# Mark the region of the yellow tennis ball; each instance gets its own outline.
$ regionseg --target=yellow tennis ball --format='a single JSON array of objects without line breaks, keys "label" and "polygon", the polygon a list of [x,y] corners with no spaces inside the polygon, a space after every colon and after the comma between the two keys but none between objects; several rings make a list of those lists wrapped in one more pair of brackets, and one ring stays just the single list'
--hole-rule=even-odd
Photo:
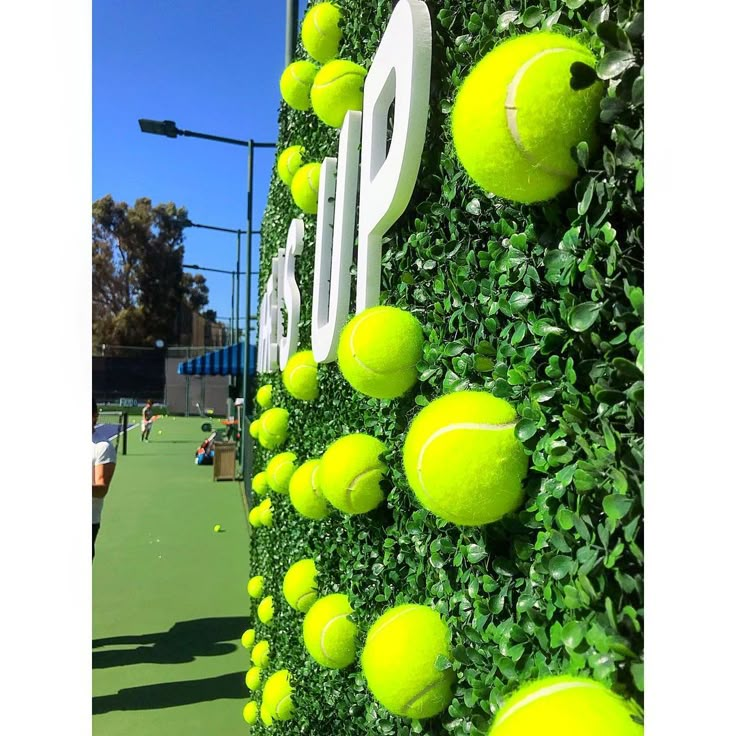
[{"label": "yellow tennis ball", "polygon": [[317,598],[317,570],[313,559],[307,558],[294,563],[284,576],[282,588],[285,599],[293,609],[303,613],[308,611]]},{"label": "yellow tennis ball", "polygon": [[261,526],[268,528],[272,527],[272,504],[270,498],[266,498],[257,507],[259,515],[258,517]]},{"label": "yellow tennis ball", "polygon": [[296,464],[297,456],[292,452],[284,452],[276,455],[270,460],[266,468],[266,476],[269,487],[275,492],[284,494],[288,493],[289,482],[296,468]]},{"label": "yellow tennis ball", "polygon": [[625,700],[597,681],[588,678],[567,676],[552,676],[524,685],[506,700],[494,719],[489,736],[525,736],[529,734],[542,734],[548,736],[640,736],[644,733],[640,709],[633,703]]},{"label": "yellow tennis ball", "polygon": [[274,719],[281,721],[289,720],[293,714],[291,675],[288,670],[283,669],[276,672],[269,677],[264,686],[263,693],[263,702]]},{"label": "yellow tennis ball", "polygon": [[279,85],[282,97],[289,106],[297,110],[305,111],[310,109],[310,90],[318,70],[316,65],[308,61],[295,61],[287,66],[281,76]]},{"label": "yellow tennis ball", "polygon": [[265,471],[261,471],[254,476],[252,480],[252,488],[254,492],[259,495],[262,495],[268,492],[269,488],[267,480],[267,476]]},{"label": "yellow tennis ball", "polygon": [[386,450],[385,445],[377,439],[365,434],[358,433],[344,436],[331,444],[322,456],[317,472],[317,483],[323,495],[335,508],[348,514],[365,513],[374,509],[383,501],[384,495],[380,482],[387,468],[378,456]]},{"label": "yellow tennis ball", "polygon": [[348,110],[362,111],[363,102],[363,92],[366,69],[353,62],[344,60],[335,60],[327,63],[319,70],[313,81],[311,88],[311,102],[315,113],[322,122],[331,127],[340,128]]},{"label": "yellow tennis ball", "polygon": [[325,63],[336,57],[338,52],[340,41],[342,37],[341,23],[342,17],[339,9],[331,3],[325,2],[313,6],[304,18],[301,30],[301,37],[304,48],[311,57],[321,63]]},{"label": "yellow tennis ball", "polygon": [[222,527],[221,526],[220,524],[216,524],[215,526],[214,524],[213,531],[216,533],[220,532]]},{"label": "yellow tennis ball", "polygon": [[[290,186],[294,176],[297,171],[303,164],[303,157],[305,150],[301,145],[295,145],[287,148],[280,154],[277,160],[277,172],[280,178],[285,185]],[[271,385],[262,387],[256,395],[256,399],[263,408],[270,408],[260,403],[258,396],[263,388],[269,388],[269,407],[270,405],[270,393]]]},{"label": "yellow tennis ball", "polygon": [[289,358],[282,374],[282,380],[285,388],[290,395],[297,399],[305,401],[311,401],[317,398],[319,394],[319,389],[317,379],[317,364],[311,350],[305,350],[296,353]]},{"label": "yellow tennis ball", "polygon": [[319,464],[319,460],[311,459],[299,466],[293,474],[289,483],[289,494],[292,505],[302,515],[308,518],[317,520],[325,518],[329,513],[329,507],[317,484],[317,471]]},{"label": "yellow tennis ball", "polygon": [[248,688],[252,691],[259,689],[261,685],[261,668],[257,666],[252,666],[248,671],[245,676],[245,682]]},{"label": "yellow tennis ball", "polygon": [[481,391],[460,391],[440,397],[423,408],[410,425],[403,449],[403,459],[406,477],[420,504],[437,516],[458,525],[478,526],[495,521],[519,506],[523,499],[522,481],[526,476],[528,461],[522,445],[514,434],[517,417],[514,408],[505,401]]},{"label": "yellow tennis ball", "polygon": [[393,714],[414,719],[428,718],[442,712],[451,701],[454,676],[451,668],[439,672],[435,667],[436,658],[441,654],[450,659],[449,629],[438,613],[427,606],[406,604],[391,609],[378,618],[368,631],[361,659],[361,663],[368,687],[376,699]]},{"label": "yellow tennis ball", "polygon": [[257,610],[257,615],[262,624],[269,624],[272,620],[275,612],[273,599],[272,596],[266,596],[259,604]]},{"label": "yellow tennis ball", "polygon": [[250,525],[254,528],[261,526],[260,513],[260,509],[257,505],[249,512],[248,519]]},{"label": "yellow tennis ball", "polygon": [[244,632],[241,638],[241,643],[245,649],[250,649],[253,647],[255,640],[255,631],[252,627]]},{"label": "yellow tennis ball", "polygon": [[268,641],[264,639],[255,644],[251,652],[251,660],[253,664],[263,669],[263,668],[267,667],[270,661],[270,646]]},{"label": "yellow tennis ball", "polygon": [[267,707],[262,702],[260,710],[260,716],[262,721],[267,728],[271,727],[273,723],[273,719],[271,714]]},{"label": "yellow tennis ball", "polygon": [[308,163],[303,166],[297,171],[292,180],[291,187],[291,193],[295,204],[307,214],[316,214],[318,209],[318,203],[319,183],[321,168],[321,164],[317,163]]},{"label": "yellow tennis ball", "polygon": [[339,369],[350,385],[357,391],[373,398],[393,399],[407,392],[416,382],[418,377],[416,365],[421,357],[424,338],[421,324],[410,312],[391,306],[376,306],[359,313],[344,326],[340,337],[337,356]]},{"label": "yellow tennis ball", "polygon": [[597,144],[595,127],[605,86],[595,76],[596,59],[592,52],[580,43],[559,33],[535,32],[513,38],[498,45],[478,63],[462,84],[452,111],[452,136],[459,160],[471,178],[488,192],[519,202],[530,203],[548,200],[569,187],[578,174],[578,167],[570,152],[580,141],[587,141],[592,150]]},{"label": "yellow tennis ball", "polygon": [[249,433],[252,438],[257,439],[259,435],[260,425],[260,419],[256,419],[250,423],[249,429]]},{"label": "yellow tennis ball", "polygon": [[303,622],[303,639],[309,654],[322,666],[335,669],[341,669],[352,663],[356,656],[356,647],[357,627],[348,617],[353,611],[345,594],[332,594],[317,600],[308,611]]},{"label": "yellow tennis ball", "polygon": [[262,447],[266,449],[273,450],[283,445],[288,436],[288,430],[289,412],[285,409],[278,407],[274,407],[264,412],[260,419],[260,424],[258,440]]},{"label": "yellow tennis ball", "polygon": [[256,401],[262,409],[269,409],[272,405],[272,384],[265,384],[259,388],[256,394]]},{"label": "yellow tennis ball", "polygon": [[259,710],[257,702],[253,701],[249,701],[243,708],[243,717],[246,722],[251,725],[257,722],[258,718],[258,714]]},{"label": "yellow tennis ball", "polygon": [[264,591],[265,581],[264,576],[252,576],[247,585],[247,591],[250,597],[256,600],[262,597]]}]

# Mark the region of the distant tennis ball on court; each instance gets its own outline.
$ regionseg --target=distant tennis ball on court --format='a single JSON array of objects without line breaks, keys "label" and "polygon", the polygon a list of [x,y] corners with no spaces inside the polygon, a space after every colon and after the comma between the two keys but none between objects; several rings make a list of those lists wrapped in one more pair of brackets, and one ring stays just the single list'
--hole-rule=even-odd
[{"label": "distant tennis ball on court", "polygon": [[341,23],[342,18],[339,9],[331,3],[325,2],[313,6],[304,18],[301,29],[301,37],[304,48],[313,59],[321,63],[325,63],[336,57],[342,36]]},{"label": "distant tennis ball on court", "polygon": [[261,526],[260,513],[260,509],[257,505],[249,512],[248,519],[250,525],[254,528]]},{"label": "distant tennis ball on court", "polygon": [[370,435],[358,433],[344,436],[331,444],[322,456],[317,472],[317,484],[323,495],[335,508],[348,514],[365,513],[374,509],[383,501],[384,495],[380,482],[386,471],[386,466],[378,457],[387,449],[382,442]]},{"label": "distant tennis ball on court", "polygon": [[330,510],[328,504],[317,485],[317,471],[319,464],[319,460],[311,459],[299,466],[293,474],[289,483],[289,494],[292,505],[302,515],[308,518],[318,520],[326,517]]},{"label": "distant tennis ball on court", "polygon": [[289,358],[282,374],[282,380],[285,388],[290,395],[297,399],[305,401],[311,401],[317,398],[319,394],[319,388],[317,378],[317,364],[311,350],[305,350],[296,353]]},{"label": "distant tennis ball on court", "polygon": [[257,508],[259,513],[259,519],[261,526],[268,528],[272,527],[272,504],[270,498],[266,498]]},{"label": "distant tennis ball on court", "polygon": [[245,682],[248,688],[252,691],[259,689],[261,685],[261,668],[257,666],[252,666],[248,671],[245,676]]},{"label": "distant tennis ball on court", "polygon": [[257,615],[262,624],[269,624],[272,620],[275,612],[273,599],[272,596],[266,596],[259,604],[257,610]]},{"label": "distant tennis ball on court", "polygon": [[260,716],[262,721],[267,728],[270,728],[273,724],[273,720],[272,716],[270,712],[263,702],[260,709]]},{"label": "distant tennis ball on court", "polygon": [[163,431],[162,430],[158,430],[157,434],[158,433],[160,435],[164,434],[163,433]]},{"label": "distant tennis ball on court", "polygon": [[554,676],[541,679],[521,687],[506,701],[496,715],[488,736],[526,736],[530,734],[542,734],[548,736],[640,736],[644,733],[640,709],[632,703],[625,700],[597,681],[588,678],[567,676]]},{"label": "distant tennis ball on court", "polygon": [[[287,148],[279,155],[277,162],[277,172],[280,178],[285,185],[290,186],[294,176],[297,171],[303,164],[303,157],[305,150],[301,145],[295,145]],[[270,400],[270,392],[269,394],[269,402]]]},{"label": "distant tennis ball on court", "polygon": [[515,37],[498,45],[476,65],[462,84],[452,111],[452,135],[458,158],[470,177],[486,191],[519,202],[530,203],[548,200],[570,186],[578,174],[578,167],[570,152],[580,141],[587,141],[592,150],[598,144],[595,129],[604,87],[595,74],[596,59],[592,52],[578,42],[559,33],[536,32]]},{"label": "distant tennis ball on court", "polygon": [[449,640],[450,634],[448,627],[437,612],[427,606],[407,604],[390,609],[375,621],[368,632],[361,659],[361,663],[368,687],[376,699],[388,710],[396,715],[416,719],[429,718],[442,712],[451,702],[454,677],[451,668],[439,672],[434,666],[439,655],[450,658]]},{"label": "distant tennis ball on court", "polygon": [[243,718],[248,724],[252,725],[256,723],[258,719],[259,710],[257,702],[253,701],[249,701],[243,708]]},{"label": "distant tennis ball on court", "polygon": [[407,392],[416,382],[418,377],[416,365],[421,357],[424,339],[421,323],[410,312],[391,306],[376,306],[361,312],[348,322],[341,332],[337,356],[339,369],[350,385],[357,391],[373,398],[393,399]]},{"label": "distant tennis ball on court", "polygon": [[308,611],[303,622],[303,636],[305,645],[310,655],[322,666],[335,669],[341,669],[352,663],[356,656],[356,647],[357,627],[348,617],[353,611],[345,594],[332,594],[317,600]]},{"label": "distant tennis ball on court", "polygon": [[220,524],[216,524],[213,528],[213,531],[216,532],[216,533],[221,531],[221,526]]},{"label": "distant tennis ball on court", "polygon": [[260,419],[256,419],[250,423],[249,429],[249,433],[252,438],[257,439],[259,435],[260,425]]},{"label": "distant tennis ball on court", "polygon": [[403,448],[403,459],[406,477],[420,504],[437,516],[458,525],[480,526],[494,521],[519,507],[524,495],[522,484],[527,472],[528,460],[522,445],[513,433],[518,418],[513,407],[505,401],[485,392],[475,391],[459,391],[438,398],[422,409],[410,425]]},{"label": "distant tennis ball on court", "polygon": [[269,488],[267,480],[267,476],[265,471],[261,471],[254,476],[252,480],[252,486],[253,492],[259,495],[262,495],[268,492]]},{"label": "distant tennis ball on court", "polygon": [[308,163],[301,167],[294,176],[291,185],[291,193],[295,204],[307,214],[316,214],[318,209],[318,199],[321,164],[317,163]]},{"label": "distant tennis ball on court", "polygon": [[280,407],[274,407],[264,412],[260,419],[260,426],[258,438],[260,445],[266,449],[272,450],[277,448],[283,444],[287,439],[288,433],[289,411]]},{"label": "distant tennis ball on court", "polygon": [[247,585],[247,591],[250,597],[257,600],[262,597],[264,590],[265,580],[264,576],[252,576]]},{"label": "distant tennis ball on court", "polygon": [[281,721],[289,720],[293,714],[293,710],[291,676],[288,670],[283,669],[276,672],[269,677],[264,686],[263,693],[263,702],[274,719]]},{"label": "distant tennis ball on court", "polygon": [[328,126],[340,128],[348,110],[362,111],[364,80],[367,72],[364,68],[354,62],[343,60],[335,60],[327,63],[319,70],[313,81],[311,88],[311,103],[317,117]]},{"label": "distant tennis ball on court", "polygon": [[297,61],[288,65],[282,74],[279,85],[282,97],[289,106],[297,110],[305,111],[310,109],[310,90],[319,69],[316,65],[308,61]]},{"label": "distant tennis ball on court", "polygon": [[293,609],[303,613],[308,611],[317,598],[317,570],[313,559],[307,558],[294,563],[284,576],[282,588],[285,599]]},{"label": "distant tennis ball on court", "polygon": [[267,667],[270,661],[270,646],[268,641],[264,639],[255,644],[251,652],[250,658],[253,664],[262,668]]},{"label": "distant tennis ball on court", "polygon": [[276,455],[270,460],[266,468],[267,481],[270,488],[275,492],[284,494],[288,493],[289,482],[297,466],[296,462],[297,458],[296,454],[292,452],[284,452]]},{"label": "distant tennis ball on court", "polygon": [[267,384],[260,387],[256,394],[256,401],[262,409],[269,409],[272,405],[272,388],[271,384]]},{"label": "distant tennis ball on court", "polygon": [[246,630],[243,634],[241,638],[241,643],[245,649],[250,649],[253,647],[255,640],[255,630],[252,628]]}]

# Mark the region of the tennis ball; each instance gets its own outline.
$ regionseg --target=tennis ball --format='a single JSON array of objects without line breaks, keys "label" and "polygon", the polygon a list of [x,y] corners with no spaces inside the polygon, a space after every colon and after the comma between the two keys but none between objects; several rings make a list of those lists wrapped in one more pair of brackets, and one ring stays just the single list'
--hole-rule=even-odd
[{"label": "tennis ball", "polygon": [[288,65],[282,74],[279,85],[282,97],[289,106],[297,110],[305,111],[310,109],[310,90],[319,69],[316,65],[308,61],[297,61]]},{"label": "tennis ball", "polygon": [[[295,145],[287,148],[280,154],[277,160],[277,172],[280,178],[285,185],[290,186],[295,173],[303,164],[303,157],[305,150],[301,145]],[[270,408],[270,391],[271,387],[269,384],[269,407],[263,406],[258,399],[258,395],[265,386],[257,393],[256,399],[263,408]]]},{"label": "tennis ball", "polygon": [[303,622],[303,635],[304,643],[310,655],[322,666],[335,669],[345,668],[355,660],[357,627],[348,617],[353,611],[345,594],[332,594],[317,600],[308,611]]},{"label": "tennis ball", "polygon": [[254,528],[261,526],[260,514],[260,510],[259,506],[255,506],[249,513],[248,518],[250,525]]},{"label": "tennis ball", "polygon": [[329,507],[316,482],[319,460],[311,459],[302,464],[293,474],[289,483],[289,493],[292,504],[299,513],[308,518],[317,520],[325,518],[329,513]]},{"label": "tennis ball", "polygon": [[260,429],[260,419],[256,419],[250,423],[249,432],[250,436],[256,439],[258,438]]},{"label": "tennis ball", "polygon": [[250,597],[256,600],[262,597],[264,590],[264,586],[265,580],[264,576],[252,576],[247,585],[247,591]]},{"label": "tennis ball", "polygon": [[594,73],[596,60],[591,51],[578,42],[559,33],[536,32],[509,39],[496,47],[477,64],[462,84],[452,111],[452,136],[459,160],[471,178],[487,191],[518,202],[531,203],[550,199],[568,187],[577,176],[578,167],[570,152],[580,141],[587,141],[592,150],[597,144],[595,125],[600,111],[599,104],[605,89]]},{"label": "tennis ball", "polygon": [[259,710],[257,702],[253,701],[249,701],[243,708],[243,717],[246,722],[251,725],[257,722],[258,718],[258,712]]},{"label": "tennis ball", "polygon": [[241,643],[245,649],[250,649],[253,647],[255,639],[255,631],[252,627],[244,632],[241,638]]},{"label": "tennis ball", "polygon": [[361,663],[368,687],[376,699],[388,710],[396,715],[417,719],[428,718],[438,714],[446,708],[452,699],[453,674],[451,669],[439,671],[434,667],[438,655],[450,656],[448,628],[438,613],[427,606],[407,604],[390,609],[375,621],[368,632],[361,659]]},{"label": "tennis ball", "polygon": [[391,306],[377,306],[362,311],[348,322],[342,330],[338,346],[338,366],[344,377],[355,390],[373,398],[392,399],[402,395],[414,385],[418,377],[416,365],[421,356],[424,339],[421,324],[410,312]]},{"label": "tennis ball", "polygon": [[260,426],[258,439],[261,446],[266,449],[273,450],[281,446],[286,441],[288,434],[288,428],[289,414],[287,410],[279,407],[274,407],[264,412],[260,419]]},{"label": "tennis ball", "polygon": [[305,401],[311,401],[317,398],[319,391],[317,379],[317,364],[311,350],[304,350],[296,353],[289,358],[282,374],[282,381],[288,393],[295,398]]},{"label": "tennis ball", "polygon": [[344,60],[335,60],[327,63],[319,70],[312,83],[310,96],[313,109],[318,118],[328,126],[340,128],[348,110],[362,111],[363,103],[363,89],[366,69],[355,63]]},{"label": "tennis ball", "polygon": [[301,37],[304,48],[313,59],[321,63],[325,63],[335,58],[337,55],[342,34],[340,23],[342,19],[339,9],[331,3],[325,2],[313,6],[304,18],[301,30]]},{"label": "tennis ball", "polygon": [[217,533],[221,531],[221,525],[217,524],[215,526],[214,524],[213,530],[216,534]]},{"label": "tennis ball", "polygon": [[314,560],[309,558],[300,560],[292,565],[284,576],[282,589],[285,598],[292,608],[303,613],[308,611],[317,598],[317,585],[316,581],[317,571]]},{"label": "tennis ball", "polygon": [[381,503],[384,497],[380,482],[386,470],[385,464],[379,460],[379,455],[386,450],[385,445],[377,439],[368,435],[359,433],[344,436],[331,444],[322,456],[317,472],[317,484],[323,495],[334,507],[348,514],[365,513],[374,509]]},{"label": "tennis ball", "polygon": [[517,417],[514,408],[505,401],[485,392],[473,391],[460,391],[440,397],[423,408],[410,425],[403,448],[403,459],[406,477],[420,504],[439,517],[458,525],[478,526],[489,523],[518,508],[523,499],[522,481],[526,475],[528,463],[523,447],[514,434]]},{"label": "tennis ball", "polygon": [[268,409],[272,407],[272,388],[271,384],[265,384],[259,388],[256,394],[256,401],[262,409]]},{"label": "tennis ball", "polygon": [[318,203],[319,183],[321,168],[321,164],[317,163],[309,163],[301,167],[294,176],[291,185],[291,193],[295,204],[307,214],[316,214],[318,209]]},{"label": "tennis ball", "polygon": [[263,693],[263,702],[273,718],[280,721],[284,721],[290,719],[293,714],[291,676],[288,670],[283,669],[276,672],[269,677],[264,686]]},{"label": "tennis ball", "polygon": [[263,702],[261,705],[260,714],[261,719],[266,727],[270,728],[273,723],[273,719],[271,713]]},{"label": "tennis ball", "polygon": [[270,498],[266,498],[262,503],[258,505],[259,519],[261,526],[268,528],[272,527],[272,504]]},{"label": "tennis ball", "polygon": [[252,666],[248,671],[245,676],[245,682],[248,688],[252,691],[259,689],[261,685],[261,668],[257,666]]},{"label": "tennis ball", "polygon": [[268,640],[262,640],[255,644],[251,652],[251,660],[254,665],[263,668],[267,667],[270,661],[270,646]]},{"label": "tennis ball", "polygon": [[641,720],[641,711],[634,704],[624,700],[602,684],[589,678],[565,676],[554,676],[541,679],[521,687],[506,701],[496,715],[488,736],[522,736],[537,733],[547,736],[641,736],[644,732]]},{"label": "tennis ball", "polygon": [[257,610],[257,615],[262,624],[268,624],[272,621],[274,614],[274,605],[272,596],[266,596],[259,604]]},{"label": "tennis ball", "polygon": [[261,471],[254,476],[252,480],[252,488],[254,492],[259,495],[262,495],[268,492],[269,489],[267,480],[267,476],[265,471]]},{"label": "tennis ball", "polygon": [[296,468],[296,462],[297,456],[292,452],[285,452],[276,455],[270,460],[266,468],[266,475],[269,487],[275,492],[284,494],[288,493],[289,482]]},{"label": "tennis ball", "polygon": [[162,430],[158,430],[158,434],[161,435],[163,434],[163,431]]}]

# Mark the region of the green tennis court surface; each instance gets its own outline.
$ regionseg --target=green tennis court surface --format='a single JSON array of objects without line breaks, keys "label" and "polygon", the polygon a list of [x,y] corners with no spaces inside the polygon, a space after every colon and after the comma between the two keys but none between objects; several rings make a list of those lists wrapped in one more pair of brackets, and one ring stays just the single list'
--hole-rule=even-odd
[{"label": "green tennis court surface", "polygon": [[[196,736],[204,734],[247,733],[241,710],[248,697],[243,678],[250,661],[239,639],[249,625],[248,578],[248,531],[239,483],[212,480],[213,467],[194,465],[194,454],[203,437],[200,418],[163,418],[155,422],[150,443],[142,443],[137,427],[128,436],[128,456],[120,457],[103,513],[93,568],[93,736]],[[220,524],[223,531],[214,533],[213,525]]]}]

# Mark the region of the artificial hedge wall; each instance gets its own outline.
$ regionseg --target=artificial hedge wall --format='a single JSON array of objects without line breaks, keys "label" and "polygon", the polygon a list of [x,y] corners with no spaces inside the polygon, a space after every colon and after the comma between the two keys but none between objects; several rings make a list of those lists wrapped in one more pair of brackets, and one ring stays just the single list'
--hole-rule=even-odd
[{"label": "artificial hedge wall", "polygon": [[[643,3],[635,0],[605,3],[595,0],[427,0],[433,26],[433,58],[429,123],[420,172],[410,207],[385,237],[381,302],[410,310],[423,324],[426,339],[417,387],[399,401],[373,400],[353,392],[334,363],[319,366],[320,398],[305,404],[288,396],[278,374],[261,374],[257,384],[273,383],[275,404],[290,410],[292,433],[286,447],[302,461],[322,454],[329,443],[346,433],[364,431],[387,444],[386,502],[370,514],[348,517],[336,512],[322,522],[297,515],[287,497],[272,493],[274,528],[252,531],[251,573],[266,575],[278,612],[268,628],[253,618],[258,637],[271,641],[271,671],[286,667],[293,676],[296,717],[268,729],[286,734],[485,734],[503,698],[525,681],[547,674],[583,672],[643,704]],[[469,179],[454,154],[449,115],[457,89],[472,67],[501,40],[541,28],[559,30],[590,46],[600,60],[597,70],[609,89],[600,107],[600,150],[577,149],[582,174],[574,186],[547,204],[524,206],[488,195]],[[421,724],[392,716],[374,701],[357,663],[341,671],[322,669],[308,656],[301,639],[302,616],[288,607],[279,590],[288,566],[306,556],[317,560],[320,595],[339,591],[348,594],[361,635],[386,608],[408,602],[430,605],[441,613],[452,631],[452,667],[458,676],[454,699],[445,713]],[[516,431],[531,456],[526,501],[518,512],[482,528],[459,528],[436,518],[418,506],[402,472],[401,449],[409,421],[433,398],[463,388],[483,389],[514,404],[521,418]],[[310,348],[315,217],[302,215],[274,171],[262,229],[260,295],[293,217],[305,217],[305,247],[296,267],[303,300],[299,350]],[[390,0],[339,0],[345,21],[340,56],[369,67],[393,8]],[[281,106],[278,152],[299,142],[315,162],[337,154],[338,134],[311,114]],[[263,469],[273,454],[257,446],[253,473]],[[260,735],[268,730],[259,721],[251,731]],[[295,58],[308,58],[300,43]]]}]

